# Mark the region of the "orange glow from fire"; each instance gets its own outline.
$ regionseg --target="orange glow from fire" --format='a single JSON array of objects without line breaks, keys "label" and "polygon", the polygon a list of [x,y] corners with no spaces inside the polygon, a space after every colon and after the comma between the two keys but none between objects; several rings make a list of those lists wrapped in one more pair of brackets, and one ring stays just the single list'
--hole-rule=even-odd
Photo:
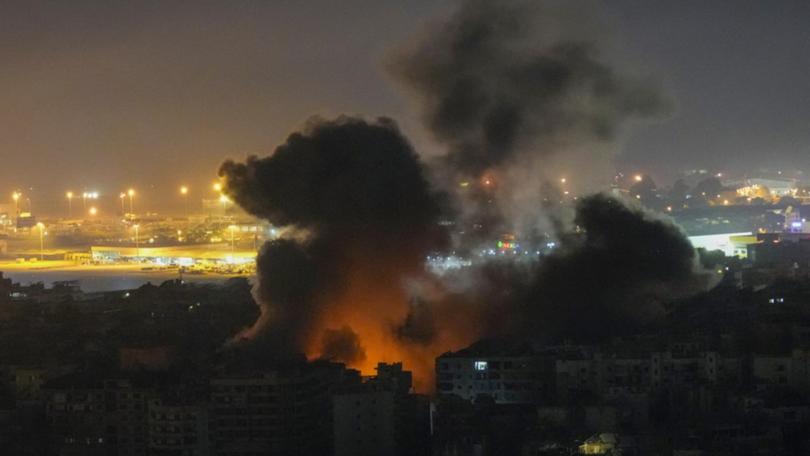
[{"label": "orange glow from fire", "polygon": [[474,331],[462,332],[465,337],[454,337],[454,331],[439,331],[435,339],[426,345],[414,342],[406,343],[397,338],[395,329],[408,315],[410,298],[399,278],[403,272],[409,270],[413,278],[423,274],[421,267],[416,271],[411,265],[418,264],[406,259],[399,264],[391,263],[391,256],[385,256],[383,261],[360,259],[352,262],[350,282],[341,293],[324,299],[320,318],[306,343],[305,350],[307,357],[311,359],[321,357],[321,335],[325,329],[339,329],[348,324],[358,336],[365,351],[365,359],[348,365],[361,371],[362,375],[373,375],[378,362],[390,363],[402,361],[404,368],[413,372],[415,389],[424,392],[430,391],[434,388],[433,373],[435,357],[443,352],[462,348],[476,339]]}]

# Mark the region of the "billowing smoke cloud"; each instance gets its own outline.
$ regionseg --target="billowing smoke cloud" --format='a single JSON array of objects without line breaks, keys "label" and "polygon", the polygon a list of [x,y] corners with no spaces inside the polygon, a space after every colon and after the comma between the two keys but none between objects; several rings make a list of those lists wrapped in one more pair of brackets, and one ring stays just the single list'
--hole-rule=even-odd
[{"label": "billowing smoke cloud", "polygon": [[565,340],[583,343],[600,342],[612,337],[633,334],[664,316],[666,304],[700,291],[712,284],[713,275],[699,267],[695,251],[681,230],[668,219],[652,214],[631,201],[626,202],[604,194],[594,194],[579,201],[573,226],[559,225],[559,247],[540,261],[525,263],[508,259],[492,260],[444,277],[443,290],[430,298],[429,305],[416,305],[398,330],[403,344],[430,344],[443,333],[474,334],[480,337],[510,337],[541,342],[561,342]]},{"label": "billowing smoke cloud", "polygon": [[[595,169],[614,152],[617,136],[627,121],[664,112],[666,103],[651,85],[619,74],[599,56],[592,33],[583,31],[580,12],[528,1],[490,2],[471,0],[463,2],[460,11],[393,58],[390,69],[419,100],[427,128],[448,151],[432,163],[433,186],[412,147],[390,119],[365,120],[346,116],[333,120],[314,119],[301,131],[291,135],[269,157],[225,162],[219,170],[227,193],[248,212],[285,228],[285,238],[265,244],[258,257],[258,279],[254,292],[262,317],[241,336],[254,339],[259,333],[276,353],[303,351],[309,356],[344,361],[369,373],[378,361],[405,361],[423,388],[430,382],[433,359],[443,351],[461,348],[481,337],[506,335],[541,341],[569,339],[585,342],[630,333],[660,316],[667,300],[701,289],[709,279],[697,269],[693,248],[676,226],[629,203],[601,194],[581,198],[570,221],[551,205],[565,194],[547,178],[563,168]],[[437,278],[425,271],[425,256],[443,248],[447,238],[437,222],[447,197],[432,188],[453,189],[450,194],[485,233],[518,229],[518,224],[536,225],[543,216],[560,247],[540,261],[489,261]]]},{"label": "billowing smoke cloud", "polygon": [[266,340],[276,352],[287,347],[300,347],[310,339],[312,327],[311,315],[317,311],[315,299],[323,283],[317,260],[313,258],[306,247],[292,240],[282,239],[268,242],[263,246],[257,257],[257,275],[259,279],[254,290],[255,299],[260,303],[273,303],[273,307],[263,306],[257,328],[265,325],[270,318],[274,323],[273,335]]},{"label": "billowing smoke cloud", "polygon": [[[522,214],[537,218],[536,202],[543,180],[559,181],[559,176],[568,174],[570,185],[582,190],[599,175],[603,179],[610,174],[606,167],[616,150],[615,140],[629,120],[661,115],[670,109],[669,103],[651,81],[618,72],[601,53],[596,43],[603,40],[590,9],[583,8],[583,3],[524,0],[493,1],[468,0],[449,18],[434,24],[417,40],[402,48],[391,57],[388,66],[389,71],[417,101],[426,128],[448,151],[440,159],[443,177],[456,182],[468,181],[475,185],[484,181],[498,200],[498,208],[514,224]],[[465,208],[479,218],[494,210],[466,201]],[[572,179],[575,170],[581,171]]]},{"label": "billowing smoke cloud", "polygon": [[521,309],[522,318],[514,324],[522,329],[522,334],[539,333],[544,337],[555,336],[586,342],[603,340],[608,337],[631,334],[665,314],[664,304],[704,289],[712,276],[700,271],[694,249],[682,231],[670,221],[656,216],[639,207],[600,193],[581,199],[577,206],[574,232],[562,233],[559,249],[540,263]]},{"label": "billowing smoke cloud", "polygon": [[436,222],[439,211],[437,194],[431,190],[418,157],[392,121],[384,118],[371,122],[356,118],[342,117],[331,121],[314,119],[300,132],[294,133],[267,158],[250,157],[246,163],[225,162],[220,169],[226,192],[244,209],[277,225],[289,227],[296,237],[269,242],[263,247],[257,259],[258,279],[254,294],[262,312],[259,321],[242,336],[253,337],[261,331],[266,342],[277,351],[303,351],[309,354],[355,363],[363,361],[361,345],[372,362],[389,358],[397,349],[391,326],[407,316],[409,299],[404,281],[424,275],[424,259],[430,250],[442,247],[443,236]]}]

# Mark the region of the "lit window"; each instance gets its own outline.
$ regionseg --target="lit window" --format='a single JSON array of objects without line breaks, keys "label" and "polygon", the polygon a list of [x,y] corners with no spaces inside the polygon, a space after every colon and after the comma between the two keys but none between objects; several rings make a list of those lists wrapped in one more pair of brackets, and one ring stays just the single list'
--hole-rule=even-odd
[{"label": "lit window", "polygon": [[487,361],[475,361],[474,366],[475,370],[482,371],[488,370],[487,369],[488,365]]}]

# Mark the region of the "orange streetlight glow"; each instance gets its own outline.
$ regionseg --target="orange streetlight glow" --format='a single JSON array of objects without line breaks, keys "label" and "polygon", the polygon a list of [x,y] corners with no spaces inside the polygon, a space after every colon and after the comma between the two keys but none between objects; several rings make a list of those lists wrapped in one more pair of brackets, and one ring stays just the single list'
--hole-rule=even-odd
[{"label": "orange streetlight glow", "polygon": [[72,199],[74,195],[72,191],[67,191],[66,193],[66,197],[68,201],[69,209],[69,217],[72,217]]},{"label": "orange streetlight glow", "polygon": [[129,196],[130,214],[134,214],[134,210],[133,199],[135,195],[135,190],[131,188],[127,191],[127,195]]}]

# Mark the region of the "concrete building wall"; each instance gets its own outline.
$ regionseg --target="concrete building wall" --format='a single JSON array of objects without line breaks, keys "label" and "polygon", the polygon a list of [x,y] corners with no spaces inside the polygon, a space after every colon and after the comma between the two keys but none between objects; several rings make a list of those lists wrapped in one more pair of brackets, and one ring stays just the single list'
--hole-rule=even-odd
[{"label": "concrete building wall", "polygon": [[341,393],[333,397],[334,423],[334,447],[336,456],[350,456],[377,455],[384,456],[396,454],[395,427],[396,412],[394,394],[389,391],[365,391],[353,393]]}]

